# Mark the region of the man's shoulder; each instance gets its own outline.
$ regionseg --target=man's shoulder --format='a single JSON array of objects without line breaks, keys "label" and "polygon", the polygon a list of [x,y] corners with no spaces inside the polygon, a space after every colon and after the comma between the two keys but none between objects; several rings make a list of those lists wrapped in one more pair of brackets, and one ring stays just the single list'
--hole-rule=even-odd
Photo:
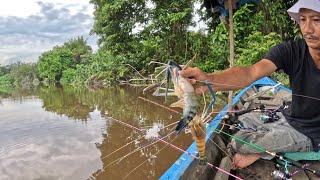
[{"label": "man's shoulder", "polygon": [[298,48],[300,49],[306,47],[306,43],[304,39],[300,39],[298,40],[291,40],[284,42],[280,43],[278,46],[294,48]]},{"label": "man's shoulder", "polygon": [[283,70],[288,74],[292,74],[292,70],[294,66],[299,66],[300,63],[296,63],[302,61],[305,56],[305,53],[307,48],[306,44],[304,40],[292,40],[290,41],[282,42],[271,49],[267,54],[265,58],[271,61],[276,65],[278,69],[282,69]]},{"label": "man's shoulder", "polygon": [[292,55],[294,55],[294,57],[299,57],[299,55],[304,53],[306,51],[307,47],[307,45],[304,39],[299,39],[301,40],[292,40],[280,43],[270,50],[271,53],[279,53],[287,56]]}]

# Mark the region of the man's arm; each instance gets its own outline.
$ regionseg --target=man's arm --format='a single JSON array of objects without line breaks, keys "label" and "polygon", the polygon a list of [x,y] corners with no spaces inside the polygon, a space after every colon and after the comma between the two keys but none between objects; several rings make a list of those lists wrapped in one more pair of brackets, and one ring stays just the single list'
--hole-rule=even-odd
[{"label": "man's arm", "polygon": [[[277,69],[276,65],[268,59],[263,59],[253,65],[245,67],[235,67],[227,69],[222,72],[214,73],[210,74],[206,74],[199,70],[199,68],[187,68],[179,73],[184,77],[193,78],[200,81],[208,80],[208,81],[213,83],[212,87],[214,91],[222,91],[235,90],[246,87],[255,81],[263,77],[268,76]],[[206,91],[208,90],[206,86],[202,86],[196,89],[196,93],[200,95],[202,91]],[[195,83],[195,81],[192,82]]]},{"label": "man's arm", "polygon": [[223,72],[210,74],[208,75],[213,80],[209,80],[214,83],[213,87],[213,91],[217,91],[235,90],[249,86],[252,83],[260,78],[268,76],[277,69],[276,65],[272,62],[270,60],[264,59],[252,65],[245,67],[235,67],[227,69]]}]

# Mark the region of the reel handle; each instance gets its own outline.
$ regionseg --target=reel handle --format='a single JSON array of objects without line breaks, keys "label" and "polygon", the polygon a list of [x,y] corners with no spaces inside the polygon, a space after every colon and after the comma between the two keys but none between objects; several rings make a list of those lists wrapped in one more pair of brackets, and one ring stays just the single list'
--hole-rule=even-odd
[{"label": "reel handle", "polygon": [[318,170],[311,169],[308,167],[303,168],[304,165],[296,161],[290,160],[288,161],[293,164],[295,166],[299,168],[301,168],[307,170],[311,172],[317,176],[320,177],[320,171]]}]

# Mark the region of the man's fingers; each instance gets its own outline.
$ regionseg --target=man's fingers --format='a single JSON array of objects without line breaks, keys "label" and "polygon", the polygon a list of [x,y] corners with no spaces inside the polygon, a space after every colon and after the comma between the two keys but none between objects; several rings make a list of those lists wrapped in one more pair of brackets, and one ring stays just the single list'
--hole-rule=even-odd
[{"label": "man's fingers", "polygon": [[188,67],[184,67],[186,68],[180,71],[179,72],[179,73],[182,77],[187,78],[194,77],[196,73],[194,70],[194,68]]},{"label": "man's fingers", "polygon": [[187,81],[192,85],[196,84],[197,81],[195,79],[191,79],[187,78]]}]

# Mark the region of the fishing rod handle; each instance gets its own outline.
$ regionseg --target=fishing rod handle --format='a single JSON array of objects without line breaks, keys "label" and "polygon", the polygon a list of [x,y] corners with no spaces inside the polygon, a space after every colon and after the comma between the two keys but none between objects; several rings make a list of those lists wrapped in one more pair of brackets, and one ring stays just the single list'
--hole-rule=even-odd
[{"label": "fishing rod handle", "polygon": [[261,110],[265,108],[265,106],[264,105],[260,105],[260,106],[250,109],[243,110],[235,113],[235,116],[239,116],[252,111],[257,110]]}]

